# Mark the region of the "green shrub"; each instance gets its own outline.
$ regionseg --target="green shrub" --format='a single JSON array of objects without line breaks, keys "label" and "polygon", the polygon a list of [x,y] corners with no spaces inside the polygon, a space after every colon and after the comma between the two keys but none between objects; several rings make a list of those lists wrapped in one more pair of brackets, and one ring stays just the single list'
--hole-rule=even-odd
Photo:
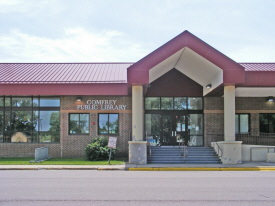
[{"label": "green shrub", "polygon": [[[110,149],[109,147],[108,149],[108,138],[105,138],[101,137],[100,139],[96,138],[91,142],[93,143],[88,144],[85,149],[86,158],[91,161],[107,160],[109,159]],[[115,151],[114,149],[112,150],[111,159],[115,158],[114,157]]]}]

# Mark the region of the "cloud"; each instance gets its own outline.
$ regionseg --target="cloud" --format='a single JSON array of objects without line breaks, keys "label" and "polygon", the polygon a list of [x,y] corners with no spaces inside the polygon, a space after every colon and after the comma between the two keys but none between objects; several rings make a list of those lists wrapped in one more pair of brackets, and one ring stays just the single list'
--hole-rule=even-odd
[{"label": "cloud", "polygon": [[140,59],[149,53],[138,41],[120,32],[113,30],[107,30],[99,32],[91,32],[81,28],[68,28],[64,30],[65,34],[63,38],[52,38],[40,37],[24,33],[19,30],[12,30],[7,34],[2,34],[0,37],[0,62],[134,62]]},{"label": "cloud", "polygon": [[274,62],[275,58],[274,46],[270,45],[262,45],[258,44],[256,45],[246,46],[246,47],[235,51],[228,55],[231,58],[237,62],[241,62],[239,63],[246,62]]}]

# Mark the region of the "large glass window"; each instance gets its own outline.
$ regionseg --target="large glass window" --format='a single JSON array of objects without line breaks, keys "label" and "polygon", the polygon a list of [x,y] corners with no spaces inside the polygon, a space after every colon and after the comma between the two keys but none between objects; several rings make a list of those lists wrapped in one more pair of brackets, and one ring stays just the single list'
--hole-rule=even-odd
[{"label": "large glass window", "polygon": [[60,98],[58,97],[40,97],[40,107],[60,107]]},{"label": "large glass window", "polygon": [[173,97],[162,97],[161,100],[161,110],[173,110],[174,106],[173,108]]},{"label": "large glass window", "polygon": [[31,107],[32,105],[32,98],[30,97],[12,97],[12,107]]},{"label": "large glass window", "polygon": [[160,97],[146,97],[145,100],[145,110],[159,110],[160,108]]},{"label": "large glass window", "polygon": [[260,124],[260,132],[263,133],[275,133],[275,114],[259,114]]},{"label": "large glass window", "polygon": [[202,110],[203,108],[202,103],[202,99],[201,97],[197,98],[199,97],[188,97],[188,109],[191,110]]},{"label": "large glass window", "polygon": [[[13,97],[7,96],[5,97],[0,97],[0,142],[59,142],[60,136],[60,97]],[[39,107],[45,99],[55,101],[54,105],[47,101],[47,105],[44,104],[43,108]]]},{"label": "large glass window", "polygon": [[188,131],[190,135],[190,139],[189,144],[191,146],[203,146],[203,114],[191,114],[189,115],[188,124]]},{"label": "large glass window", "polygon": [[249,131],[249,114],[235,114],[235,133],[237,134],[241,134],[248,133]]},{"label": "large glass window", "polygon": [[70,134],[89,134],[89,114],[70,114],[69,127],[70,127],[69,132],[70,130]]},{"label": "large glass window", "polygon": [[4,105],[4,97],[0,97],[0,107],[3,107]]},{"label": "large glass window", "polygon": [[99,134],[107,134],[105,135],[114,134],[118,134],[118,127],[119,129],[118,122],[118,114],[99,114],[98,119],[99,124],[98,131]]},{"label": "large glass window", "polygon": [[187,98],[185,97],[175,97],[174,100],[174,109],[177,110],[186,110],[187,108]]},{"label": "large glass window", "polygon": [[203,101],[202,97],[145,97],[145,110],[191,110],[202,110],[203,108]]},{"label": "large glass window", "polygon": [[3,142],[3,111],[0,111],[0,142]]}]

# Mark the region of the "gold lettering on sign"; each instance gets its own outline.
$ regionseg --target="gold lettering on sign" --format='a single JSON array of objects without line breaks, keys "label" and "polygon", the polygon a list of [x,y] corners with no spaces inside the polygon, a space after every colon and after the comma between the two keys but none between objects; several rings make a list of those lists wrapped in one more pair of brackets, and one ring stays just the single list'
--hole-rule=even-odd
[{"label": "gold lettering on sign", "polygon": [[126,105],[120,104],[122,105],[117,105],[117,100],[87,100],[86,104],[84,105],[77,105],[77,110],[126,110]]}]

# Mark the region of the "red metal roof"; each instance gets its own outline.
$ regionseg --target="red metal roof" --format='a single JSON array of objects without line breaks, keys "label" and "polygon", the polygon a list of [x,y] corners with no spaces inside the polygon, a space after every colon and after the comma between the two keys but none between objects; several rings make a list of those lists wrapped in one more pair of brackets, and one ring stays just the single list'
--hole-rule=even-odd
[{"label": "red metal roof", "polygon": [[0,63],[0,83],[7,83],[11,84],[24,83],[28,84],[33,83],[127,83],[127,68],[134,63]]},{"label": "red metal roof", "polygon": [[275,71],[275,63],[238,63],[241,65],[245,68],[245,71]]},{"label": "red metal roof", "polygon": [[[27,84],[38,83],[105,83],[127,83],[127,68],[135,63],[0,63],[0,83],[13,84],[23,83]],[[245,68],[245,71],[275,71],[275,63],[238,63]]]}]

